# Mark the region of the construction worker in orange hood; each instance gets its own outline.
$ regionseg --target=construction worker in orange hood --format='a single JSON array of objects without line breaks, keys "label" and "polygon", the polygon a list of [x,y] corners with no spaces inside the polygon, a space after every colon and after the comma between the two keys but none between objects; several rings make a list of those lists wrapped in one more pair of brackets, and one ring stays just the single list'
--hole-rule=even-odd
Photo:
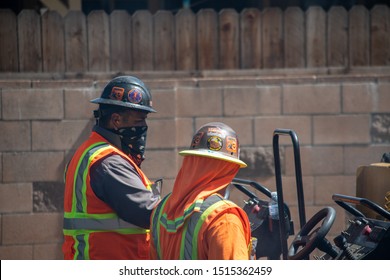
[{"label": "construction worker in orange hood", "polygon": [[239,157],[239,142],[236,134],[228,125],[217,122],[213,122],[204,125],[194,135],[190,148],[179,153],[184,158],[173,187],[172,193],[163,198],[152,214],[151,223],[151,233],[152,237],[151,254],[151,259],[179,259],[202,260],[212,259],[217,260],[229,259],[246,260],[250,259],[251,236],[249,220],[245,212],[234,203],[223,198],[222,193],[236,175],[240,168],[248,166]]},{"label": "construction worker in orange hood", "polygon": [[113,79],[104,87],[101,97],[90,101],[99,104],[99,108],[94,113],[96,124],[88,139],[78,148],[67,166],[65,173],[64,217],[63,231],[64,235],[63,251],[65,259],[149,259],[150,235],[150,217],[152,210],[157,204],[160,199],[160,189],[150,181],[140,168],[144,157],[147,128],[146,119],[148,114],[156,112],[152,106],[152,99],[149,91],[142,81],[135,77],[129,76],[121,76]]}]

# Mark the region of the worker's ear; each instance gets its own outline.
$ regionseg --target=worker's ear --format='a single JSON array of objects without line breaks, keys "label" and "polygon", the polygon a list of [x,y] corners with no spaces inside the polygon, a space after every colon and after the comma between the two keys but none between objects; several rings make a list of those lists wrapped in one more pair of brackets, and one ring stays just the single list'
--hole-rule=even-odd
[{"label": "worker's ear", "polygon": [[117,113],[112,113],[111,118],[111,123],[115,130],[116,130],[120,127],[121,119],[121,115]]}]

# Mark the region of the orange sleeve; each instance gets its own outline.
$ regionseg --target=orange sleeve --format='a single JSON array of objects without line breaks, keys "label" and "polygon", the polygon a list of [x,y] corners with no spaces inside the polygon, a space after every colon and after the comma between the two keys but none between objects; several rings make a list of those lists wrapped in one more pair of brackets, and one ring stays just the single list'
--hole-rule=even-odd
[{"label": "orange sleeve", "polygon": [[204,253],[208,256],[208,259],[215,260],[249,260],[248,246],[242,220],[237,215],[227,212],[215,218],[208,228],[207,232],[205,232],[205,243],[203,249],[208,251]]}]

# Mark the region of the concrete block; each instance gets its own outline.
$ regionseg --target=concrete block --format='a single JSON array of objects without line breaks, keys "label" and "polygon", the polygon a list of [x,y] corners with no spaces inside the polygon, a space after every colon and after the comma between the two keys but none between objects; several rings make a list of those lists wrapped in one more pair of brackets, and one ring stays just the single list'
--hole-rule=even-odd
[{"label": "concrete block", "polygon": [[62,251],[62,243],[51,243],[49,244],[37,244],[33,245],[34,250],[33,253],[33,259],[36,260],[63,260],[64,258]]},{"label": "concrete block", "polygon": [[[61,121],[32,121],[32,147],[33,151],[48,151],[65,150],[77,148],[83,141],[87,139],[91,132],[94,124],[92,120],[65,120]],[[47,140],[49,136],[50,141]]]},{"label": "concrete block", "polygon": [[41,79],[43,80],[32,80],[31,84],[33,88],[39,88],[48,89],[46,88],[54,89],[58,89],[77,88],[93,88],[94,86],[94,82],[91,78],[91,80],[87,79],[67,79],[51,80],[47,80]]},{"label": "concrete block", "polygon": [[246,147],[246,148],[241,149],[241,153],[240,158],[249,166],[239,171],[239,176],[255,178],[262,176],[270,176],[274,175],[274,165],[272,149],[270,147],[266,148],[260,147],[254,148],[250,148]]},{"label": "concrete block", "polygon": [[[312,126],[311,117],[307,116],[276,116],[274,117],[256,117],[254,121],[254,129],[255,145],[265,145],[267,146],[272,145],[273,138],[273,134],[276,129],[290,129],[294,131],[297,135],[299,141],[301,145],[307,144],[311,144]],[[291,138],[288,136],[279,136],[279,144],[291,144]]]},{"label": "concrete block", "polygon": [[375,91],[373,85],[365,83],[346,83],[342,85],[342,102],[343,110],[342,108],[343,113],[369,113],[372,109],[374,105]]},{"label": "concrete block", "polygon": [[338,115],[334,116],[313,116],[313,125],[314,129],[313,134],[313,140],[314,144],[368,144],[370,141],[370,119],[368,115]]},{"label": "concrete block", "polygon": [[348,176],[340,175],[338,176],[316,176],[314,181],[315,187],[315,204],[318,205],[324,205],[324,206],[333,204],[334,202],[332,198],[332,194],[342,194],[346,195],[355,196],[356,194],[356,180],[355,176]]},{"label": "concrete block", "polygon": [[2,90],[2,112],[4,120],[27,120],[31,119],[34,120],[41,119],[45,120],[52,119],[61,119],[64,117],[63,90],[33,89],[22,89],[18,90]]},{"label": "concrete block", "polygon": [[3,89],[27,89],[32,87],[32,83],[31,80],[21,79],[3,79],[3,77],[0,81],[0,88]]},{"label": "concrete block", "polygon": [[148,118],[152,119],[169,118],[174,118],[176,114],[176,89],[167,89],[165,90],[153,90],[152,93],[152,106],[156,109],[157,113],[150,114],[149,113]]},{"label": "concrete block", "polygon": [[341,104],[340,85],[336,84],[323,84],[319,85],[285,85],[283,88],[283,114],[293,114],[297,115],[306,114],[331,114],[340,113],[341,109]]},{"label": "concrete block", "polygon": [[33,246],[31,245],[7,245],[3,246],[0,246],[0,259],[3,260],[32,260],[33,258]]},{"label": "concrete block", "polygon": [[378,97],[376,105],[373,109],[374,112],[380,112],[387,113],[389,112],[390,104],[390,94],[389,96],[390,88],[390,83],[386,82],[388,83],[379,83],[378,86]]},{"label": "concrete block", "polygon": [[146,147],[155,149],[156,148],[176,148],[176,134],[175,119],[151,119],[147,121],[149,126],[148,131]]},{"label": "concrete block", "polygon": [[46,181],[61,181],[63,177],[64,167],[64,156],[63,152],[25,152],[21,153],[3,153],[3,182],[9,183],[12,182],[23,182]]},{"label": "concrete block", "polygon": [[47,213],[43,214],[9,215],[3,217],[3,245],[12,245],[35,244],[58,242],[62,242],[62,226],[63,214],[58,214]]},{"label": "concrete block", "polygon": [[222,116],[223,111],[222,104],[222,88],[177,88],[177,102],[176,106],[177,117],[193,117],[216,116]]},{"label": "concrete block", "polygon": [[45,212],[63,212],[64,190],[64,182],[33,182],[33,209],[34,213]]},{"label": "concrete block", "polygon": [[166,178],[172,178],[176,177],[177,169],[177,151],[172,149],[173,150],[148,150],[145,154],[146,158],[142,165],[142,169],[146,175],[149,179]]},{"label": "concrete block", "polygon": [[2,131],[1,136],[0,147],[0,151],[31,151],[31,129],[30,122],[26,121],[0,121],[0,131]]},{"label": "concrete block", "polygon": [[32,212],[32,183],[16,183],[14,184],[0,184],[0,213],[15,213],[28,212]]},{"label": "concrete block", "polygon": [[179,148],[187,148],[190,146],[193,135],[195,131],[194,122],[192,118],[178,118],[175,120],[176,130],[176,146]]},{"label": "concrete block", "polygon": [[91,88],[85,89],[70,89],[64,90],[64,101],[65,119],[93,119],[93,110],[97,110],[98,106],[99,105],[89,102],[93,99],[100,97],[101,92],[95,89]]},{"label": "concrete block", "polygon": [[240,116],[263,115],[275,115],[281,113],[281,87],[277,86],[265,86],[257,88],[250,88],[246,87],[234,88],[233,87],[224,89],[224,116]]},{"label": "concrete block", "polygon": [[371,121],[371,138],[373,143],[378,144],[390,143],[390,114],[378,113],[380,114],[372,114]]},{"label": "concrete block", "polygon": [[[307,175],[314,175],[337,174],[343,174],[343,159],[344,161],[343,152],[343,146],[324,146],[314,147],[300,146],[300,153],[302,174]],[[286,165],[286,174],[291,175],[295,175],[294,151],[292,146],[288,146],[290,147],[286,147],[285,157]]]},{"label": "concrete block", "polygon": [[360,146],[348,146],[344,148],[344,169],[345,174],[356,175],[357,168],[360,166],[367,165],[380,162],[381,158],[384,153],[388,153],[390,150],[390,144],[385,145],[380,145],[374,146],[376,145]]}]

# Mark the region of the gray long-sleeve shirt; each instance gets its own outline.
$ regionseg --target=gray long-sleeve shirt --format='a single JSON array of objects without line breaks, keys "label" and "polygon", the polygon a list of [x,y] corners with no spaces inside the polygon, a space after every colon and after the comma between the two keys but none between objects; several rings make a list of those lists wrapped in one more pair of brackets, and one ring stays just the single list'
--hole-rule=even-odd
[{"label": "gray long-sleeve shirt", "polygon": [[[140,176],[132,165],[120,155],[110,155],[97,162],[91,167],[90,174],[90,185],[97,197],[109,205],[117,214],[121,219],[143,228],[149,228],[150,224],[150,216],[153,209],[159,201],[160,196],[145,188]],[[94,131],[102,136],[113,145],[117,147],[121,147],[119,136],[109,131],[95,125]]]}]

